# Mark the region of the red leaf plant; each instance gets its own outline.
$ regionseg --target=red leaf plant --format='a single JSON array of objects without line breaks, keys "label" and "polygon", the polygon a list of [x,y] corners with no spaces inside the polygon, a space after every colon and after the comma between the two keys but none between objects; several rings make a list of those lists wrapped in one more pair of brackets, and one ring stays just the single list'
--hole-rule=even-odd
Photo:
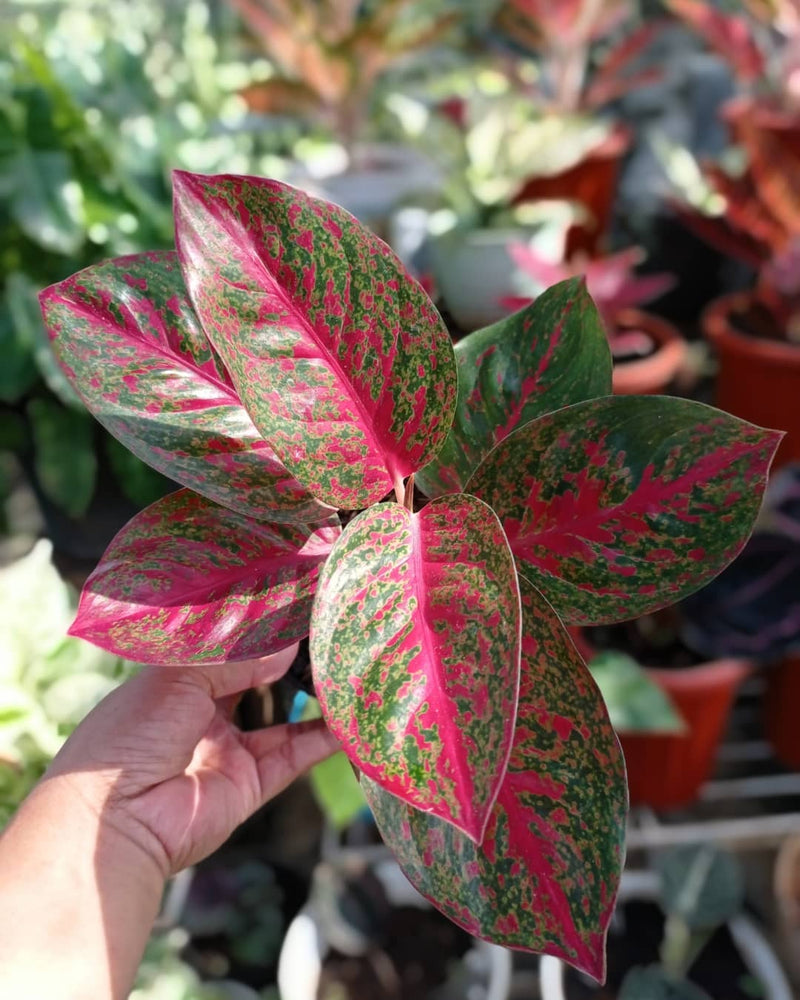
[{"label": "red leaf plant", "polygon": [[800,4],[795,0],[746,0],[747,11],[736,14],[724,12],[701,0],[667,0],[671,10],[693,28],[729,66],[742,91],[723,106],[722,113],[735,145],[744,153],[745,167],[733,175],[714,162],[702,163],[703,177],[714,196],[703,210],[684,203],[675,205],[680,216],[694,232],[724,253],[739,258],[758,272],[757,298],[773,317],[775,333],[782,335],[795,328],[800,311],[800,283],[797,266],[800,253]]},{"label": "red leaf plant", "polygon": [[94,266],[42,292],[41,301],[55,356],[90,410],[131,449],[185,487],[136,516],[118,535],[85,586],[72,632],[120,654],[160,664],[219,662],[266,654],[309,633],[313,680],[325,719],[362,777],[384,837],[413,883],[453,920],[475,934],[515,948],[558,955],[601,980],[605,970],[604,942],[623,863],[626,793],[623,759],[602,700],[567,631],[568,624],[614,621],[653,610],[697,589],[732,560],[752,530],[778,436],[695,402],[664,397],[611,397],[611,358],[600,318],[580,280],[565,280],[498,325],[470,334],[454,348],[435,308],[388,248],[341,209],[269,179],[178,173],[175,177],[176,254],[142,254]]}]

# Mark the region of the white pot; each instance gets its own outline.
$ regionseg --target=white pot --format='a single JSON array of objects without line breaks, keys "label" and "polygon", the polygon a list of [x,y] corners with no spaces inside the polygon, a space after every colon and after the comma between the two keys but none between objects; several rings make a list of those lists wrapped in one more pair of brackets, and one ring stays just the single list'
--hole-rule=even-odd
[{"label": "white pot", "polygon": [[341,172],[327,175],[313,175],[303,170],[296,171],[290,178],[291,183],[343,207],[362,222],[376,228],[381,234],[385,233],[391,213],[398,204],[412,195],[429,193],[438,190],[442,182],[441,172],[435,164],[416,149],[398,144],[375,143],[358,146],[355,165]]},{"label": "white pot", "polygon": [[468,231],[453,230],[435,239],[431,246],[431,259],[436,285],[449,312],[462,330],[468,332],[493,323],[510,314],[512,310],[502,304],[504,297],[519,294],[519,275],[517,267],[508,253],[508,246],[513,242],[528,242],[531,231],[520,228],[488,228]]},{"label": "white pot", "polygon": [[[747,916],[740,914],[729,920],[727,926],[744,962],[750,971],[764,987],[764,1000],[793,1000],[793,992],[773,949],[756,924]],[[620,886],[619,902],[634,898],[657,901],[659,897],[659,878],[657,873],[652,871],[631,871],[624,873]],[[562,961],[551,956],[541,956],[539,981],[542,1000],[566,1000],[564,981],[567,967]]]},{"label": "white pot", "polygon": [[[321,924],[310,906],[305,906],[288,926],[279,958],[277,978],[281,1000],[316,1000],[323,962],[330,946],[325,939]],[[476,972],[476,980],[483,980],[486,984],[484,990],[470,994],[485,1000],[508,1000],[511,986],[512,962],[511,953],[506,949],[475,938],[473,948],[461,959]],[[422,909],[430,909],[430,904],[410,884],[389,852],[385,851],[372,866],[372,872],[381,882],[389,902],[397,906],[416,906]]]}]

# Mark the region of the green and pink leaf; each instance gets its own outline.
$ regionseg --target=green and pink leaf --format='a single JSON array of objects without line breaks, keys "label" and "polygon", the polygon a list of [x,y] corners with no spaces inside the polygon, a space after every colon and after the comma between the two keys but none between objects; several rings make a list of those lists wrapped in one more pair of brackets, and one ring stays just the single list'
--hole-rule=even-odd
[{"label": "green and pink leaf", "polygon": [[555,955],[602,981],[605,974],[605,936],[617,893],[624,855],[627,796],[623,758],[600,694],[557,615],[530,583],[521,577],[523,617],[522,664],[519,710],[510,762],[480,846],[437,817],[414,810],[365,776],[361,783],[382,834],[410,881],[442,912],[468,932],[507,947]]},{"label": "green and pink leaf", "polygon": [[603,323],[582,281],[573,278],[548,289],[534,303],[491,326],[471,333],[455,346],[459,383],[455,419],[439,455],[416,476],[416,483],[430,498],[463,489],[468,479],[492,448],[515,428],[543,414],[576,402],[611,393],[612,360]]},{"label": "green and pink leaf", "polygon": [[483,502],[462,494],[437,499],[415,515],[396,503],[378,504],[352,520],[336,544],[322,572],[312,614],[311,655],[315,689],[326,721],[355,765],[394,795],[454,825],[479,842],[503,777],[512,739],[519,681],[520,599],[513,558],[497,517]]},{"label": "green and pink leaf", "polygon": [[713,408],[689,400],[655,397],[610,397],[583,402],[539,418],[514,432],[495,448],[469,482],[467,490],[487,502],[499,515],[519,566],[568,624],[597,624],[629,619],[682,599],[713,578],[738,554],[751,532],[760,506],[770,464],[783,433],[761,429]]},{"label": "green and pink leaf", "polygon": [[206,332],[229,371],[243,403],[258,428],[293,474],[321,501],[346,509],[360,509],[381,499],[435,455],[449,430],[455,402],[457,376],[450,337],[429,299],[386,245],[343,210],[276,181],[227,175],[205,177],[177,171],[174,177],[177,244],[188,290]]},{"label": "green and pink leaf", "polygon": [[240,513],[277,521],[321,521],[331,514],[291,476],[256,429],[242,405],[225,368],[204,333],[188,299],[175,252],[151,252],[120,258],[93,266],[44,291],[40,300],[56,357],[88,409],[117,438],[138,457],[176,481]]},{"label": "green and pink leaf", "polygon": [[246,517],[215,504],[185,489],[154,503],[134,517],[112,540],[100,563],[85,583],[72,633],[123,657],[154,664],[212,663],[260,657],[277,651],[308,634],[313,597],[321,567],[341,530],[336,515],[321,526],[271,524]]}]

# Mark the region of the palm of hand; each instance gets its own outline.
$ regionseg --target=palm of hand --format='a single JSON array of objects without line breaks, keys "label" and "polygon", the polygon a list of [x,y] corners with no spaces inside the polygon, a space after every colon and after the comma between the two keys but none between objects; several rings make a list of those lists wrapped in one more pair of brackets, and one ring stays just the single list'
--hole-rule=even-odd
[{"label": "palm of hand", "polygon": [[52,774],[68,774],[101,815],[101,819],[137,842],[154,858],[167,876],[213,852],[242,821],[309,766],[337,749],[333,736],[318,723],[281,726],[244,734],[228,718],[239,691],[281,677],[294,657],[294,648],[261,660],[198,668],[147,668],[108,697],[87,718],[54,763]]}]

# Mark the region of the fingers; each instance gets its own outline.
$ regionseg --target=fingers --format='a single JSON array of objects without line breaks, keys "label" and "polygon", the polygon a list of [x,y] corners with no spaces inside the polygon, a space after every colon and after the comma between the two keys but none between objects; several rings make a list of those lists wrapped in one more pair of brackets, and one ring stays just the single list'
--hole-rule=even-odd
[{"label": "fingers", "polygon": [[193,667],[194,676],[203,678],[203,683],[207,685],[210,697],[216,700],[241,693],[250,688],[275,681],[284,675],[297,655],[298,643],[294,644],[272,655],[256,659],[237,661],[231,661],[221,664]]},{"label": "fingers", "polygon": [[275,796],[309,768],[340,749],[339,743],[320,718],[307,722],[275,726],[263,730],[241,734],[241,740],[256,760],[261,783],[262,803]]}]

